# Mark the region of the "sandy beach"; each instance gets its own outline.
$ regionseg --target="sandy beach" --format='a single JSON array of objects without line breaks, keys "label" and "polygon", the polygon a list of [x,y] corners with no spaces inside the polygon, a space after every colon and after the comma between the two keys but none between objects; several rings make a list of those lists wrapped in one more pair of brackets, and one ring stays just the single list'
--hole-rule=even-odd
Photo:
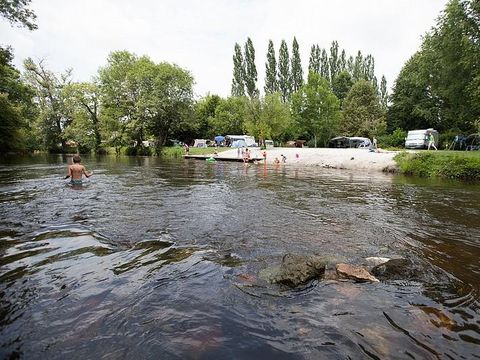
[{"label": "sandy beach", "polygon": [[[285,165],[299,164],[309,166],[318,166],[328,168],[347,169],[354,170],[383,171],[386,167],[393,168],[397,165],[393,159],[397,152],[380,150],[380,152],[370,152],[368,149],[350,148],[345,149],[341,148],[290,148],[284,147],[282,148],[272,148],[266,150],[267,154],[266,160],[267,164],[273,164],[277,157],[280,161],[282,153],[286,158]],[[237,148],[219,153],[218,158],[227,157],[237,157]],[[252,157],[262,157],[262,151],[258,148],[251,148]]]}]

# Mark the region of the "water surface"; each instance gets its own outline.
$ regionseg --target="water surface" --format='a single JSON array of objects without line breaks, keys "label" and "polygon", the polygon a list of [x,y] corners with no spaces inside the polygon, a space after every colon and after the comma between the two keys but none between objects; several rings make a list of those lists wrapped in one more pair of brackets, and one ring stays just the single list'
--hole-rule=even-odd
[{"label": "water surface", "polygon": [[[5,157],[0,160],[0,357],[5,358],[110,358],[221,359],[418,358],[480,358],[480,261],[480,186],[453,182],[415,180],[375,173],[355,173],[311,167],[253,165],[247,168],[240,163],[189,161],[163,161],[157,158],[99,157],[84,158],[85,164],[96,173],[84,186],[73,188],[62,180],[68,158],[60,156]],[[317,279],[296,290],[268,283],[259,274],[270,267],[279,265],[285,253],[330,255],[351,264],[364,265],[366,256],[409,257],[445,275],[447,280],[437,282],[404,280],[367,284]]]}]

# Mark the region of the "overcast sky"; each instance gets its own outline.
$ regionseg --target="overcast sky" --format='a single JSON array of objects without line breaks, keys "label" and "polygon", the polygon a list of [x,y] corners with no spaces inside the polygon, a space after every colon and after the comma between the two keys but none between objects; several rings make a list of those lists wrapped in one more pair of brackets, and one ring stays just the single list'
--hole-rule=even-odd
[{"label": "overcast sky", "polygon": [[25,57],[31,57],[35,60],[44,59],[52,71],[59,72],[72,67],[75,80],[88,81],[96,74],[99,67],[105,65],[108,54],[115,50],[127,50],[140,55],[147,55],[155,62],[165,61],[174,63],[190,71],[195,79],[195,92],[198,97],[208,93],[228,96],[230,92],[233,66],[232,57],[235,41],[243,46],[248,36],[252,39],[256,53],[256,63],[259,80],[257,86],[263,93],[266,53],[269,38],[273,40],[278,59],[278,50],[282,39],[286,40],[291,54],[291,44],[295,35],[299,44],[304,72],[308,66],[310,48],[313,43],[329,50],[332,40],[337,40],[341,49],[345,48],[347,55],[355,55],[358,50],[374,56],[376,74],[379,80],[384,73],[390,88],[406,60],[419,48],[422,36],[432,27],[446,4],[445,0],[229,0],[76,0],[33,0],[31,6],[37,16],[38,29],[32,32],[12,26],[0,17],[0,43],[14,47],[15,63],[19,69]]}]

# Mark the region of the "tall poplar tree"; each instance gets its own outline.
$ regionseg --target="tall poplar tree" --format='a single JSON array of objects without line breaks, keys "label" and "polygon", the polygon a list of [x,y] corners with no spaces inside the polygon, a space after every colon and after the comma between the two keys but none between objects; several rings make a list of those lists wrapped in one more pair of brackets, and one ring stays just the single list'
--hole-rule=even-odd
[{"label": "tall poplar tree", "polygon": [[237,43],[235,43],[233,59],[234,68],[233,69],[233,75],[231,91],[231,96],[245,96],[245,87],[244,83],[245,73],[245,67],[242,53],[240,45]]},{"label": "tall poplar tree", "polygon": [[346,70],[347,64],[346,53],[344,49],[342,49],[342,52],[339,61],[339,67],[338,71],[341,72]]},{"label": "tall poplar tree", "polygon": [[363,65],[364,67],[363,56],[360,50],[359,50],[356,57],[354,62],[353,67],[352,77],[354,82],[356,82],[361,79],[363,79],[364,72]]},{"label": "tall poplar tree", "polygon": [[323,49],[321,54],[320,69],[320,75],[325,79],[328,81],[330,81],[330,72],[329,61],[327,53],[325,49]]},{"label": "tall poplar tree", "polygon": [[332,79],[333,80],[339,71],[339,67],[338,48],[338,43],[337,41],[333,41],[330,50],[330,56],[329,60],[330,70],[330,79]]},{"label": "tall poplar tree", "polygon": [[312,44],[309,62],[309,72],[312,71],[316,73],[320,73],[320,64],[321,54],[319,46],[314,44],[313,46]]},{"label": "tall poplar tree", "polygon": [[278,75],[279,75],[278,81],[279,89],[282,95],[282,99],[284,102],[288,101],[290,96],[291,90],[291,85],[290,81],[291,77],[290,72],[290,66],[289,58],[288,47],[285,41],[286,40],[282,40],[279,53],[279,71]]},{"label": "tall poplar tree", "polygon": [[259,92],[256,86],[257,78],[257,72],[255,62],[255,52],[252,40],[248,37],[245,47],[245,83],[246,91],[250,98],[254,98],[254,97],[258,96]]},{"label": "tall poplar tree", "polygon": [[292,48],[291,71],[291,88],[292,92],[296,92],[303,84],[303,73],[300,56],[298,43],[295,37],[294,38]]},{"label": "tall poplar tree", "polygon": [[385,76],[383,75],[381,80],[380,89],[380,99],[382,107],[385,109],[387,108],[388,101],[387,82]]},{"label": "tall poplar tree", "polygon": [[278,91],[277,68],[275,53],[273,41],[269,40],[267,56],[266,68],[265,81],[265,86],[264,88],[265,94],[269,94],[274,93]]}]

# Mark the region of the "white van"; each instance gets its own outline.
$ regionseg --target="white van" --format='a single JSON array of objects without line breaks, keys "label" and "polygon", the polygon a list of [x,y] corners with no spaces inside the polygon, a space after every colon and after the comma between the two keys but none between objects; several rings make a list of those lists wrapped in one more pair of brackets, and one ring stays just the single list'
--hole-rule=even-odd
[{"label": "white van", "polygon": [[431,129],[425,129],[423,130],[413,130],[409,131],[405,140],[405,148],[410,149],[419,149],[428,148],[428,143],[427,136],[430,132],[434,137],[434,143],[437,148],[438,146],[438,131]]},{"label": "white van", "polygon": [[264,141],[265,145],[265,148],[269,149],[270,148],[274,148],[274,144],[273,140],[266,140]]}]

